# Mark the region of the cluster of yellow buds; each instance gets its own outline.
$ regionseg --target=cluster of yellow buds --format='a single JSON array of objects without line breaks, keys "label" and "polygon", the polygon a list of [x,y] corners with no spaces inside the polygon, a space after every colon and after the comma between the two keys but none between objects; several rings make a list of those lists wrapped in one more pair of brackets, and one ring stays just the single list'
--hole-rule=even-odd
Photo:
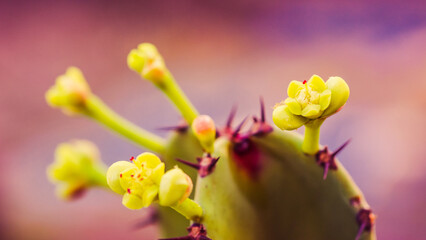
[{"label": "cluster of yellow buds", "polygon": [[139,73],[144,78],[151,81],[156,85],[160,84],[164,77],[167,71],[164,61],[162,57],[159,53],[157,49],[153,44],[147,43],[143,43],[138,45],[137,49],[134,49],[128,54],[127,61],[129,68]]},{"label": "cluster of yellow buds", "polygon": [[330,77],[326,83],[318,75],[313,75],[310,80],[301,82],[297,81],[291,81],[287,90],[288,98],[283,102],[274,107],[273,120],[278,127],[284,130],[291,130],[296,129],[313,120],[326,118],[335,113],[345,104],[349,96],[349,87],[343,79],[339,77]]},{"label": "cluster of yellow buds", "polygon": [[216,129],[215,124],[211,117],[207,115],[200,115],[195,118],[192,124],[192,130],[194,134],[199,141],[201,145],[206,152],[211,154],[214,150],[214,142],[216,138]]},{"label": "cluster of yellow buds", "polygon": [[55,85],[50,88],[47,92],[45,96],[48,104],[53,107],[57,107],[62,109],[64,113],[71,115],[81,113],[85,110],[85,105],[87,98],[91,95],[91,91],[89,86],[86,81],[82,73],[79,68],[73,67],[69,67],[66,72],[66,73],[57,77]]},{"label": "cluster of yellow buds", "polygon": [[348,86],[342,78],[338,77],[331,77],[325,82],[318,75],[313,75],[309,81],[304,80],[303,82],[295,81],[291,81],[287,90],[288,98],[284,101],[276,105],[273,112],[273,120],[276,126],[283,130],[293,130],[305,125],[305,138],[301,149],[306,153],[311,154],[317,154],[319,147],[319,129],[324,120],[340,110],[346,102],[349,96],[350,91]]},{"label": "cluster of yellow buds", "polygon": [[106,166],[100,161],[99,152],[96,146],[92,143],[86,140],[74,140],[68,143],[61,143],[56,149],[54,163],[49,166],[47,170],[48,177],[53,183],[57,184],[57,195],[61,198],[69,200],[79,196],[79,194],[83,192],[92,186],[106,186],[105,174],[106,170]]}]

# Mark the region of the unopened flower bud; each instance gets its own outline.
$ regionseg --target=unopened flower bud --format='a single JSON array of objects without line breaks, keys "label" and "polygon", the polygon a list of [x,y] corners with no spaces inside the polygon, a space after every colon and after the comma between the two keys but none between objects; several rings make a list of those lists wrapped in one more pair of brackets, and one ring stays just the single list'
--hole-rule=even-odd
[{"label": "unopened flower bud", "polygon": [[191,193],[193,188],[193,184],[191,178],[180,169],[176,167],[173,169],[166,172],[162,178],[160,185],[159,194],[159,201],[160,205],[167,206],[172,206],[177,205],[181,203],[188,198]]},{"label": "unopened flower bud", "polygon": [[58,146],[55,153],[55,162],[49,166],[47,172],[49,178],[51,182],[58,184],[57,189],[57,193],[60,198],[67,199],[72,199],[91,186],[103,185],[105,168],[104,164],[99,160],[99,151],[93,143],[85,140],[75,140],[68,143],[63,143]]},{"label": "unopened flower bud", "polygon": [[77,114],[83,112],[86,99],[90,96],[91,92],[89,87],[82,73],[79,68],[73,67],[67,69],[66,74],[57,77],[55,85],[50,88],[46,93],[45,97],[48,104],[53,107],[57,107],[62,109],[66,114]]},{"label": "unopened flower bud", "polygon": [[323,114],[322,117],[327,117],[335,113],[341,109],[347,101],[349,97],[350,93],[349,87],[345,81],[342,78],[338,77],[330,77],[326,83],[327,89],[331,89],[331,97],[330,104]]},{"label": "unopened flower bud", "polygon": [[164,76],[167,72],[167,69],[165,65],[164,61],[162,57],[159,53],[155,46],[149,43],[143,43],[138,45],[138,48],[131,50],[127,58],[128,67],[139,73],[144,78],[151,81],[155,84],[159,84],[164,80]]},{"label": "unopened flower bud", "polygon": [[192,129],[195,136],[196,136],[204,150],[208,153],[212,153],[214,150],[214,144],[216,137],[216,131],[215,124],[211,117],[207,115],[201,115],[197,117],[193,121],[192,125]]}]

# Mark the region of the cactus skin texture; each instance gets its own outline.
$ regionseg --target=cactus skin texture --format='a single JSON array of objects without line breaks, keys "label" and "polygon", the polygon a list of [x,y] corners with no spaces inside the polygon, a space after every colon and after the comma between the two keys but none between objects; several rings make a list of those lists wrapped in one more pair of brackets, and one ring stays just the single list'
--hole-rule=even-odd
[{"label": "cactus skin texture", "polygon": [[[342,166],[338,163],[339,171],[333,171],[325,181],[322,180],[322,169],[315,163],[315,159],[302,153],[301,148],[302,141],[299,135],[275,131],[260,138],[253,138],[253,148],[258,148],[262,169],[256,179],[248,177],[246,173],[235,164],[235,158],[234,143],[228,139],[224,138],[218,139],[216,144],[217,154],[222,157],[211,176],[198,180],[196,200],[200,202],[205,212],[203,222],[208,230],[209,236],[214,239],[354,239],[359,227],[354,217],[357,213],[357,209],[350,204],[350,197],[357,196],[363,199],[362,194]],[[365,233],[361,239],[375,239],[372,233]]]},{"label": "cactus skin texture", "polygon": [[[164,128],[171,131],[167,141],[138,127],[119,116],[103,104],[100,99],[88,92],[76,106],[68,98],[75,95],[72,89],[61,89],[66,95],[58,91],[58,95],[66,104],[51,104],[52,106],[75,110],[74,114],[83,114],[139,145],[158,154],[165,165],[166,172],[177,166],[191,178],[195,185],[195,189],[186,201],[193,205],[178,204],[168,207],[154,205],[155,212],[147,222],[158,221],[163,239],[174,240],[182,239],[191,240],[257,240],[264,239],[321,240],[376,240],[374,224],[375,217],[361,192],[343,166],[335,157],[349,142],[345,143],[333,153],[319,145],[319,128],[326,118],[342,108],[349,95],[348,89],[343,101],[331,84],[331,100],[328,105],[335,107],[331,112],[325,107],[317,115],[299,122],[286,110],[278,109],[289,107],[284,105],[278,106],[274,120],[288,119],[296,121],[298,126],[315,127],[315,133],[310,136],[305,131],[305,138],[299,134],[274,128],[266,121],[262,98],[260,117],[251,117],[252,126],[243,132],[242,126],[248,122],[246,117],[236,128],[232,126],[235,108],[231,112],[229,119],[224,127],[216,126],[209,116],[199,115],[175,82],[171,74],[166,67],[163,59],[154,46],[150,44],[140,44],[137,50],[132,50],[128,59],[129,67],[150,81],[166,95],[181,113],[187,123],[174,127]],[[188,217],[188,213],[201,207],[202,213]],[[296,126],[292,122],[280,129]],[[158,198],[154,198],[153,203],[159,203]]]},{"label": "cactus skin texture", "polygon": [[[253,161],[253,152],[248,156],[235,151],[236,144],[233,138],[225,135],[218,138],[215,143],[215,155],[220,157],[213,172],[204,178],[199,177],[197,181],[195,201],[199,202],[204,212],[202,223],[206,228],[210,238],[219,240],[264,239],[354,239],[360,227],[356,219],[359,207],[370,209],[362,194],[340,162],[336,161],[338,171],[330,171],[327,180],[323,180],[323,169],[317,164],[314,156],[304,154],[301,149],[303,138],[297,133],[275,130],[262,136],[244,136],[250,143],[248,152],[255,151],[259,162],[257,173],[252,173],[250,167],[245,167],[239,163],[246,161]],[[191,134],[183,132],[172,135],[170,142],[175,143]],[[374,231],[364,232],[359,239],[376,239]],[[357,196],[360,200],[360,206],[354,206],[350,200]],[[170,148],[183,149],[170,143]]]}]

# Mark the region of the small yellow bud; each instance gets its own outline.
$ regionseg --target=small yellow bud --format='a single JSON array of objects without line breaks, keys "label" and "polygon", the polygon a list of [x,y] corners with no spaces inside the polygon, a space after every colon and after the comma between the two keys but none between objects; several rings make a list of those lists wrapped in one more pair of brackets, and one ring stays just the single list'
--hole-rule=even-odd
[{"label": "small yellow bud", "polygon": [[350,93],[350,91],[349,87],[345,81],[342,78],[338,77],[330,77],[326,83],[327,89],[331,90],[330,95],[331,95],[330,99],[330,103],[328,107],[325,111],[323,115],[323,117],[327,117],[335,113],[340,110],[347,101],[349,97]]},{"label": "small yellow bud", "polygon": [[162,82],[167,71],[164,61],[162,57],[159,53],[155,46],[149,43],[143,43],[138,45],[138,48],[131,50],[127,58],[127,61],[129,68],[139,73],[144,78],[151,81],[156,84],[158,84]]},{"label": "small yellow bud", "polygon": [[55,85],[50,88],[46,93],[45,97],[47,102],[50,106],[55,107],[61,108],[67,114],[71,115],[80,113],[84,111],[84,107],[86,99],[90,96],[91,92],[89,87],[82,73],[79,68],[73,67],[67,69],[66,74],[57,77]]},{"label": "small yellow bud", "polygon": [[175,168],[166,172],[163,177],[160,184],[159,193],[159,201],[160,205],[167,206],[172,206],[177,205],[181,203],[188,198],[191,193],[193,188],[193,184],[191,178],[180,169],[176,167]]},{"label": "small yellow bud", "polygon": [[292,114],[289,108],[289,106],[285,105],[280,105],[276,106],[273,112],[273,121],[277,127],[278,127],[283,130],[293,130],[298,128],[308,121],[307,119],[297,115]]},{"label": "small yellow bud", "polygon": [[68,143],[61,143],[56,149],[54,163],[49,166],[47,170],[47,174],[51,182],[58,184],[57,189],[57,193],[60,198],[67,199],[72,199],[77,195],[82,192],[90,186],[103,185],[105,180],[104,176],[105,166],[99,159],[99,151],[93,143],[85,140],[75,140]]},{"label": "small yellow bud", "polygon": [[192,125],[192,129],[194,134],[197,138],[199,141],[201,145],[207,153],[212,153],[214,150],[214,142],[216,138],[216,131],[215,124],[211,117],[207,115],[201,115],[197,117],[193,121]]}]

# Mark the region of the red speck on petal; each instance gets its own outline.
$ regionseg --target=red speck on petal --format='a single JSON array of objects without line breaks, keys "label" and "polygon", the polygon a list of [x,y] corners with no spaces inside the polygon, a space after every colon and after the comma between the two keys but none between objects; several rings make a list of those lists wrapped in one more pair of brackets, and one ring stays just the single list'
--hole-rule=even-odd
[{"label": "red speck on petal", "polygon": [[120,178],[122,178],[122,174],[120,174]]},{"label": "red speck on petal", "polygon": [[128,187],[127,191],[130,195],[131,193],[131,191]]},{"label": "red speck on petal", "polygon": [[305,80],[304,79],[303,84],[306,84],[308,82]]},{"label": "red speck on petal", "polygon": [[134,159],[133,155],[130,159],[130,161],[133,161]]},{"label": "red speck on petal", "polygon": [[132,175],[129,176],[134,177],[133,173]]}]

